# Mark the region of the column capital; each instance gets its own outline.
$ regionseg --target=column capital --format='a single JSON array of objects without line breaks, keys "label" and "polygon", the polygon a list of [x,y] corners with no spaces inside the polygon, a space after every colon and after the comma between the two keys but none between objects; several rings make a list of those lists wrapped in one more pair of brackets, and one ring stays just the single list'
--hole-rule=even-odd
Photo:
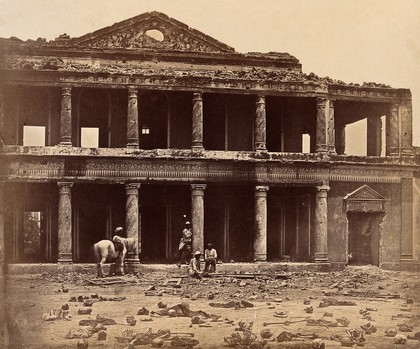
[{"label": "column capital", "polygon": [[257,104],[262,103],[264,103],[265,105],[266,97],[265,95],[256,95],[256,102]]},{"label": "column capital", "polygon": [[324,97],[317,97],[317,107],[320,108],[325,108],[328,100],[329,100],[328,98]]},{"label": "column capital", "polygon": [[205,184],[191,184],[190,187],[191,190],[194,191],[203,191],[203,193],[206,188],[208,186]]},{"label": "column capital", "polygon": [[256,186],[255,188],[255,192],[260,192],[265,193],[269,191],[269,186]]},{"label": "column capital", "polygon": [[136,98],[138,93],[138,88],[135,86],[128,86],[128,90],[129,96],[129,98],[131,94],[131,97],[135,97],[133,96],[134,94]]},{"label": "column capital", "polygon": [[72,87],[73,86],[65,85],[63,86],[62,87],[62,95],[66,95],[69,96],[71,95]]},{"label": "column capital", "polygon": [[324,192],[327,193],[330,189],[330,185],[329,187],[328,183],[323,183],[323,184],[316,186],[317,192],[320,193]]},{"label": "column capital", "polygon": [[193,102],[197,100],[203,101],[202,100],[203,93],[200,91],[196,91],[194,92],[193,93]]},{"label": "column capital", "polygon": [[138,194],[138,190],[141,186],[141,184],[139,183],[126,183],[125,185],[126,193],[129,194]]},{"label": "column capital", "polygon": [[331,108],[329,109],[334,108],[335,104],[335,101],[337,100],[333,99],[328,99],[329,103],[329,108]]},{"label": "column capital", "polygon": [[57,182],[57,184],[59,187],[59,194],[62,195],[67,195],[71,194],[71,187],[72,187],[74,183],[72,182]]}]

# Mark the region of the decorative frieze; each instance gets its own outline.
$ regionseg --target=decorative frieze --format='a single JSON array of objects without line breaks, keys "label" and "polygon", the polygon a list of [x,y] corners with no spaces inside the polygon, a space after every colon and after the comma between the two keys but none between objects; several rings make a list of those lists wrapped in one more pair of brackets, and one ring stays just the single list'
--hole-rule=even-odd
[{"label": "decorative frieze", "polygon": [[69,159],[57,157],[37,157],[37,160],[19,157],[4,158],[3,165],[0,169],[0,176],[5,179],[15,178],[37,180],[59,180],[66,178],[102,179],[108,181],[117,181],[134,179],[149,180],[182,181],[211,181],[215,182],[228,180],[241,181],[258,181],[270,183],[311,183],[325,180],[334,181],[357,182],[393,183],[401,183],[401,172],[399,168],[372,165],[340,164],[324,166],[320,163],[299,164],[275,162],[257,163],[245,161],[240,162],[199,161],[172,160],[171,162],[155,159],[129,159],[93,158],[79,159],[75,157]]},{"label": "decorative frieze", "polygon": [[[11,65],[12,69],[4,69],[4,82],[9,83],[15,83],[31,85],[36,84],[46,86],[51,86],[61,83],[92,86],[127,88],[127,86],[135,86],[144,89],[166,88],[193,91],[198,88],[204,92],[218,90],[268,92],[277,94],[310,97],[315,97],[320,94],[327,95],[331,98],[338,99],[396,102],[404,98],[411,98],[410,90],[406,89],[359,87],[352,89],[331,89],[328,79],[324,80],[311,79],[305,74],[294,71],[284,70],[271,71],[260,68],[233,71],[215,70],[178,70],[162,68],[156,69],[147,69],[127,67],[107,66],[95,67],[87,65],[76,66],[72,63],[53,71],[45,71],[37,64],[16,58],[20,61]],[[30,71],[18,67],[32,65]]]}]

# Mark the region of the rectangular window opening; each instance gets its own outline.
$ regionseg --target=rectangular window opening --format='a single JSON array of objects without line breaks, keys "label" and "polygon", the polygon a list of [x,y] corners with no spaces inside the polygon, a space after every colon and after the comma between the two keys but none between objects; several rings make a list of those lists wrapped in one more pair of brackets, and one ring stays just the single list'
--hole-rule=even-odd
[{"label": "rectangular window opening", "polygon": [[99,128],[95,127],[82,127],[81,130],[81,147],[94,148],[98,148],[99,146]]},{"label": "rectangular window opening", "polygon": [[310,135],[308,134],[302,134],[302,152],[305,153],[310,153]]},{"label": "rectangular window opening", "polygon": [[23,146],[45,146],[46,131],[46,127],[44,126],[34,126],[24,125],[23,128]]},{"label": "rectangular window opening", "polygon": [[347,155],[363,156],[367,156],[367,119],[362,119],[360,120],[346,125],[346,132],[345,136],[346,152]]}]

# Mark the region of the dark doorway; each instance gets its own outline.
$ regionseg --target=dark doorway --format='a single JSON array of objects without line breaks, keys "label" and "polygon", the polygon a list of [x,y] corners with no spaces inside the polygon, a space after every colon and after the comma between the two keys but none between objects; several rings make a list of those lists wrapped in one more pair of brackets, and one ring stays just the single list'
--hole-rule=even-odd
[{"label": "dark doorway", "polygon": [[349,264],[362,265],[370,264],[379,266],[379,229],[382,218],[382,214],[362,213],[348,213],[348,242]]},{"label": "dark doorway", "polygon": [[23,212],[23,219],[22,262],[37,262],[44,261],[45,257],[45,253],[44,249],[45,243],[45,223],[44,216],[43,212],[39,211],[33,211],[29,212]]},{"label": "dark doorway", "polygon": [[78,184],[73,186],[73,193],[72,197],[74,210],[73,214],[74,220],[74,226],[73,243],[75,247],[73,257],[75,261],[84,263],[89,262],[95,262],[95,257],[93,253],[93,244],[103,239],[111,239],[117,226],[122,226],[124,229],[125,215],[125,193],[124,186],[120,185],[104,185]]},{"label": "dark doorway", "polygon": [[207,243],[212,243],[218,254],[218,259],[225,259],[224,252],[224,241],[225,219],[225,210],[224,206],[206,206],[205,211],[205,220],[204,218],[205,226],[205,244],[204,248],[207,248]]}]

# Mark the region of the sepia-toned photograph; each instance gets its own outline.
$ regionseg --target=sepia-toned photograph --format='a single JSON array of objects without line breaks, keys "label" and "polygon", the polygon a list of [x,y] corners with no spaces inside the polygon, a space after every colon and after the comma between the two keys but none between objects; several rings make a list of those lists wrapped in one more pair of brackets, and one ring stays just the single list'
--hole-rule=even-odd
[{"label": "sepia-toned photograph", "polygon": [[376,349],[420,349],[420,0],[116,0],[0,0],[0,349],[221,349],[337,349],[346,347]]}]

